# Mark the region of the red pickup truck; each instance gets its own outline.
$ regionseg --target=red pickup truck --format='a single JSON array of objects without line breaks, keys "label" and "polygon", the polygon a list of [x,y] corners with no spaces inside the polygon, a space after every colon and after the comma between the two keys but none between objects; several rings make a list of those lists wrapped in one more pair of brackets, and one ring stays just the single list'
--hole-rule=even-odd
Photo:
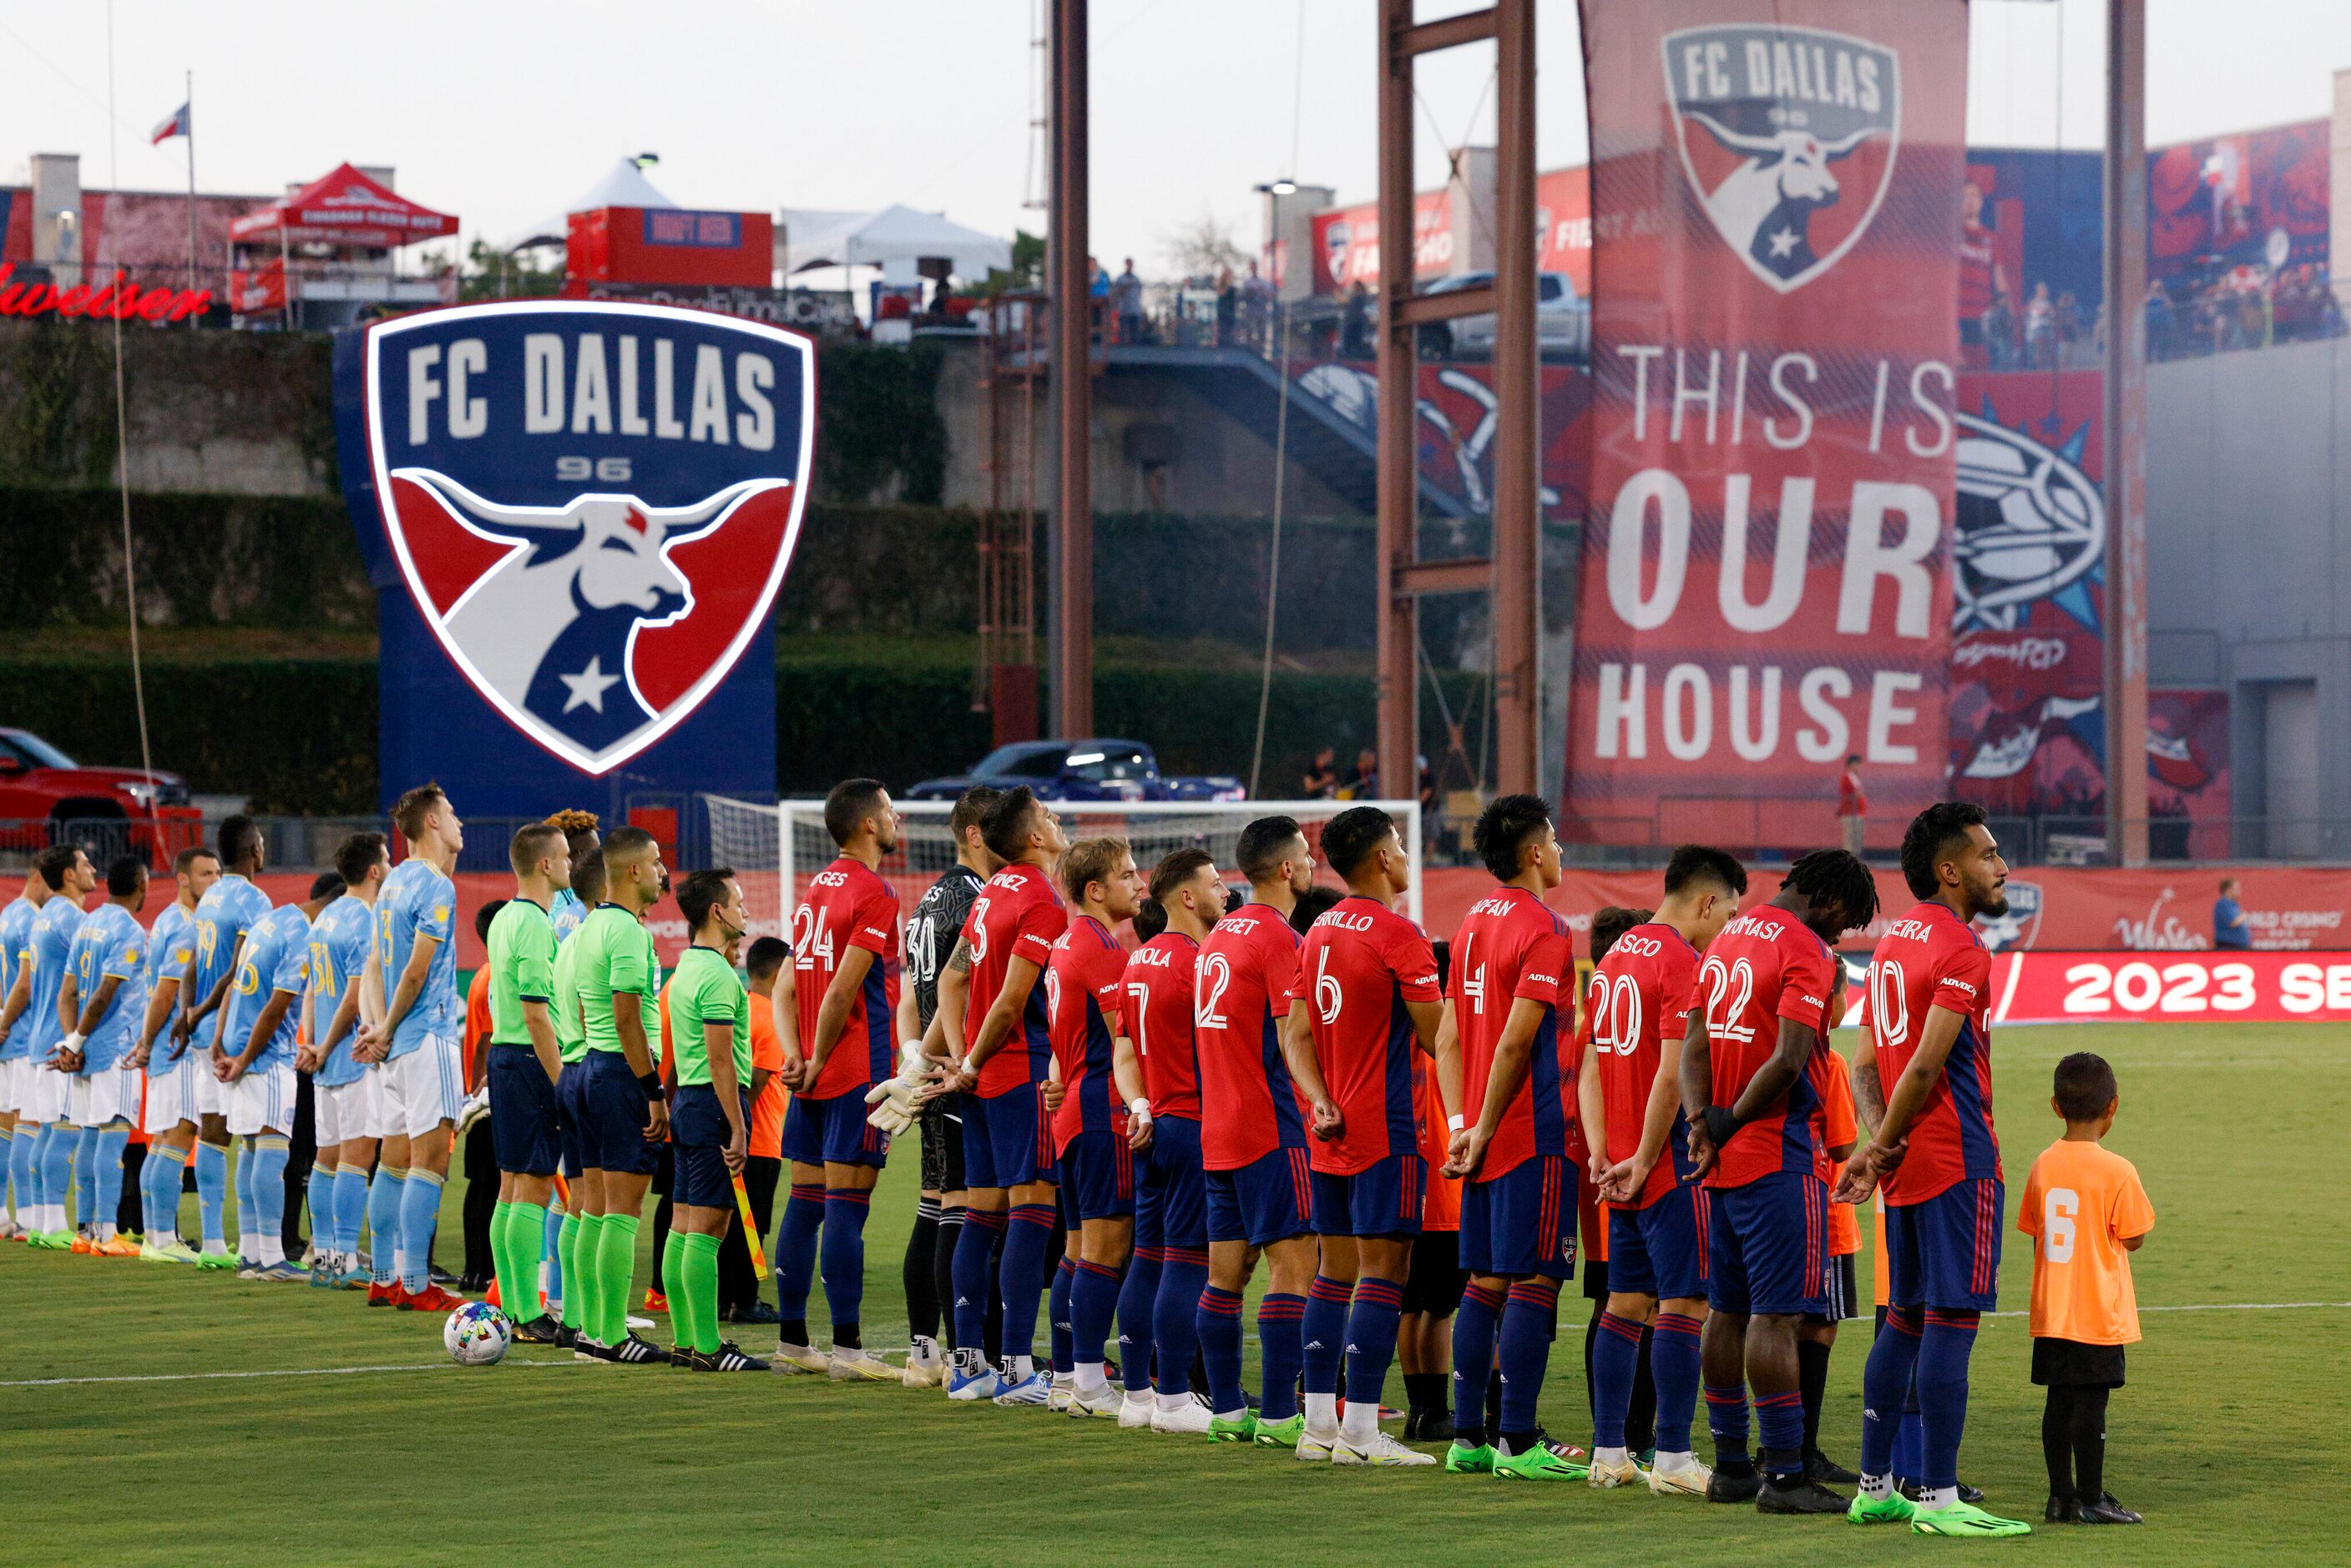
[{"label": "red pickup truck", "polygon": [[152,867],[162,868],[183,846],[202,841],[202,813],[191,805],[186,783],[174,774],[110,767],[84,767],[40,737],[21,729],[0,727],[0,847],[25,852],[68,841],[84,842],[99,860],[130,851],[143,854]]}]

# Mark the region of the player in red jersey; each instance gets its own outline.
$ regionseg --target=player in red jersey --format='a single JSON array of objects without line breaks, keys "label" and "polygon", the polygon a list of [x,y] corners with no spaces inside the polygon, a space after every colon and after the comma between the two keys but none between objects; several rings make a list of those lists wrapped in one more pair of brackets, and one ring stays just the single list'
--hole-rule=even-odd
[{"label": "player in red jersey", "polygon": [[[1977,916],[2006,914],[2006,864],[1978,806],[1941,801],[1918,814],[1906,831],[1900,854],[1905,882],[1921,902],[1889,927],[1874,950],[1865,994],[1872,1051],[1855,1066],[1856,1093],[1867,1103],[1884,1084],[1884,1112],[1870,1140],[1854,1152],[1836,1186],[1838,1201],[1859,1202],[1884,1185],[1890,1310],[1865,1368],[1862,1483],[1848,1516],[1859,1523],[1909,1522],[1916,1532],[1962,1538],[2028,1534],[2029,1525],[1989,1514],[1959,1498],[1957,1462],[1965,1424],[1968,1364],[1981,1312],[1995,1309],[2004,1190],[1992,1107],[1988,1029],[1990,955],[1969,924]],[[1922,1496],[1915,1505],[1893,1490],[1892,1449],[1904,1396],[1914,1377],[1924,1438]]]},{"label": "player in red jersey", "polygon": [[[1199,1343],[1210,1386],[1213,1438],[1294,1448],[1305,1432],[1296,1392],[1302,1362],[1302,1322],[1316,1260],[1304,1113],[1280,1046],[1280,1027],[1298,966],[1299,937],[1289,920],[1311,885],[1314,868],[1306,839],[1294,818],[1274,815],[1248,822],[1237,841],[1236,863],[1250,885],[1249,903],[1221,918],[1202,939],[1195,974],[1195,1041],[1198,1069],[1201,1161],[1206,1176],[1209,1278],[1199,1301]],[[1252,1419],[1243,1390],[1239,1316],[1254,1259],[1262,1249],[1270,1276],[1256,1319],[1264,1376],[1259,1406]]]},{"label": "player in red jersey", "polygon": [[[1322,849],[1350,894],[1311,926],[1303,945],[1282,1040],[1285,1060],[1311,1111],[1313,1227],[1322,1240],[1304,1323],[1306,1425],[1296,1457],[1346,1465],[1426,1465],[1437,1460],[1378,1430],[1378,1410],[1395,1348],[1413,1239],[1419,1228],[1427,1172],[1417,1145],[1408,1053],[1437,1047],[1442,1008],[1434,956],[1426,936],[1389,904],[1409,886],[1409,864],[1391,818],[1368,805],[1343,810],[1324,825]],[[1461,1106],[1459,1062],[1448,1039],[1436,1064],[1448,1123]],[[1346,1354],[1348,1399],[1343,1429],[1336,1416],[1341,1348]]]},{"label": "player in red jersey", "polygon": [[[1803,1476],[1802,1403],[1795,1333],[1802,1313],[1825,1311],[1826,1163],[1811,1119],[1819,1100],[1810,1064],[1824,1047],[1821,1032],[1836,961],[1827,944],[1875,917],[1877,899],[1871,872],[1856,856],[1840,850],[1813,852],[1792,863],[1773,900],[1731,920],[1708,947],[1698,972],[1678,1071],[1691,1172],[1707,1188],[1708,1314],[1702,1339],[1703,1376],[1718,1463],[1707,1496],[1717,1502],[1753,1501],[1763,1513],[1844,1512],[1845,1499]],[[1761,1430],[1762,1477],[1747,1457],[1747,1391],[1752,1386]]]},{"label": "player in red jersey", "polygon": [[[1074,1376],[1071,1409],[1083,1414],[1116,1414],[1117,1396],[1107,1389],[1103,1351],[1134,1236],[1135,1207],[1134,1159],[1129,1124],[1130,1107],[1144,1098],[1141,1071],[1119,1021],[1127,955],[1112,928],[1135,915],[1143,884],[1125,840],[1096,837],[1077,841],[1062,856],[1059,875],[1071,909],[1067,928],[1052,948],[1044,977],[1051,1049],[1061,1090],[1051,1121],[1052,1148],[1070,1217],[1079,1225],[1068,1296]],[[1050,1378],[1041,1375],[1008,1387],[998,1398],[1002,1404],[1042,1404],[1050,1396]]]},{"label": "player in red jersey", "polygon": [[[1539,1438],[1536,1419],[1560,1282],[1573,1275],[1579,1174],[1567,1151],[1574,1102],[1572,1028],[1561,1030],[1557,1006],[1565,995],[1573,1019],[1573,959],[1567,923],[1542,902],[1561,880],[1560,852],[1548,805],[1537,795],[1499,796],[1479,815],[1472,842],[1500,885],[1472,906],[1452,942],[1441,1042],[1458,1041],[1464,1099],[1450,1142],[1446,1171],[1463,1178],[1459,1255],[1468,1277],[1453,1328],[1454,1437],[1445,1459],[1447,1471],[1540,1480],[1582,1479],[1587,1471],[1562,1445]],[[1487,1383],[1499,1348],[1502,1387],[1500,1430],[1489,1435],[1485,1424]]]},{"label": "player in red jersey", "polygon": [[1199,946],[1224,909],[1225,889],[1207,851],[1188,847],[1173,852],[1152,869],[1149,897],[1136,921],[1136,934],[1149,936],[1125,961],[1122,980],[1122,1031],[1141,1068],[1145,1099],[1130,1106],[1140,1168],[1135,1201],[1134,1259],[1118,1300],[1122,1360],[1129,1385],[1123,1407],[1114,1394],[1084,1413],[1118,1416],[1122,1426],[1192,1436],[1211,1435],[1212,1411],[1193,1393],[1190,1382],[1201,1301],[1209,1273],[1194,1000]]},{"label": "player in red jersey", "polygon": [[[933,1093],[963,1093],[967,1214],[953,1263],[958,1365],[948,1385],[949,1398],[967,1401],[991,1398],[1034,1377],[1032,1348],[1043,1265],[1057,1227],[1055,1172],[1040,1086],[1048,1075],[1051,1054],[1045,991],[1039,982],[1070,917],[1051,874],[1069,845],[1057,819],[1023,786],[1006,792],[989,807],[981,822],[983,841],[1005,864],[974,901],[949,966],[969,973],[966,1009],[959,1019],[941,1011],[950,1063]],[[999,1237],[1004,1249],[998,1274],[1003,1301],[1001,1374],[985,1366],[984,1351],[989,1258]]]},{"label": "player in red jersey", "polygon": [[1717,848],[1687,844],[1676,849],[1665,870],[1663,899],[1651,919],[1624,933],[1600,962],[1590,983],[1585,1068],[1578,1079],[1583,1124],[1603,1134],[1591,1171],[1609,1206],[1609,1295],[1599,1315],[1593,1358],[1595,1433],[1592,1483],[1604,1490],[1644,1479],[1626,1448],[1625,1432],[1644,1326],[1650,1330],[1650,1367],[1656,1394],[1656,1460],[1645,1479],[1657,1495],[1703,1495],[1712,1475],[1691,1453],[1690,1433],[1700,1381],[1699,1341],[1705,1318],[1707,1268],[1699,1188],[1688,1182],[1688,1124],[1681,1111],[1678,1076],[1682,1042],[1700,954],[1735,915],[1748,878],[1738,859]]},{"label": "player in red jersey", "polygon": [[[835,1380],[895,1381],[901,1373],[862,1350],[860,1322],[864,1270],[863,1231],[874,1184],[887,1157],[889,1136],[867,1122],[867,1089],[893,1075],[897,979],[889,967],[899,953],[899,901],[876,868],[899,844],[899,819],[885,787],[872,779],[852,779],[837,784],[826,797],[823,820],[841,853],[814,877],[791,925],[796,1014],[782,1035],[784,1083],[792,1092],[781,1137],[791,1185],[777,1239],[778,1369],[830,1375]],[[823,1284],[833,1327],[831,1357],[813,1350],[806,1321],[807,1297],[819,1264],[820,1233]]]}]

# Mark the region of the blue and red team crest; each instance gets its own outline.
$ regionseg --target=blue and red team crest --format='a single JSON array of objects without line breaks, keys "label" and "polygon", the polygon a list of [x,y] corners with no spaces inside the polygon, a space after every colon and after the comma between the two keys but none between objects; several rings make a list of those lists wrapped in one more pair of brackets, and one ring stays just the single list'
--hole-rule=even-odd
[{"label": "blue and red team crest", "polygon": [[1661,41],[1666,84],[1684,172],[1715,229],[1757,278],[1782,294],[1790,293],[1826,273],[1862,237],[1886,195],[1899,145],[1899,60],[1893,50],[1845,35],[1807,27],[1744,24],[1704,26],[1667,33]]},{"label": "blue and red team crest", "polygon": [[366,482],[391,563],[433,640],[480,699],[545,752],[587,775],[604,775],[653,747],[694,715],[764,633],[798,536],[810,470],[815,407],[813,345],[799,334],[761,323],[671,307],[584,301],[530,301],[431,310],[371,327],[356,347],[356,408],[345,408],[344,438],[363,443]]}]

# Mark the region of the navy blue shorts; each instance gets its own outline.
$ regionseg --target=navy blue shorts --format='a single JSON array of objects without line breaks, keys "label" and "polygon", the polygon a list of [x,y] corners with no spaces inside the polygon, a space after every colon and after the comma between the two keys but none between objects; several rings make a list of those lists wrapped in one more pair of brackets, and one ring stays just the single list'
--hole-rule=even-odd
[{"label": "navy blue shorts", "polygon": [[1206,1248],[1210,1237],[1206,1181],[1200,1145],[1200,1123],[1191,1118],[1171,1116],[1155,1118],[1137,1194],[1135,1245],[1197,1249]]},{"label": "navy blue shorts", "polygon": [[1000,1189],[1056,1182],[1058,1174],[1052,1163],[1050,1119],[1036,1084],[1022,1084],[992,1098],[968,1092],[963,1096],[965,1172],[968,1188]]},{"label": "navy blue shorts", "polygon": [[1136,1213],[1135,1161],[1124,1132],[1092,1129],[1081,1132],[1069,1140],[1057,1165],[1064,1212],[1078,1221],[1132,1217]]},{"label": "navy blue shorts", "polygon": [[[1780,1171],[1736,1187],[1705,1189],[1709,1250],[1707,1284],[1710,1309],[1741,1315],[1826,1313],[1825,1270],[1828,1240],[1827,1185],[1808,1171]],[[1615,1289],[1614,1259],[1611,1255],[1611,1285]]]},{"label": "navy blue shorts", "polygon": [[[674,1158],[671,1197],[674,1204],[732,1209],[735,1204],[732,1180],[722,1155],[730,1131],[713,1085],[690,1085],[678,1088],[673,1105],[671,1127]],[[750,1124],[747,1096],[742,1098],[745,1126]]]},{"label": "navy blue shorts", "polygon": [[1611,1209],[1609,1218],[1607,1270],[1609,1290],[1669,1300],[1697,1300],[1706,1296],[1708,1271],[1703,1224],[1704,1204],[1701,1188],[1677,1185],[1647,1207],[1636,1210]]},{"label": "navy blue shorts", "polygon": [[812,1165],[834,1163],[883,1166],[891,1138],[866,1120],[870,1110],[862,1087],[823,1099],[794,1094],[789,1104],[781,1134],[782,1157],[787,1161]]},{"label": "navy blue shorts", "polygon": [[1207,1235],[1211,1242],[1243,1241],[1259,1248],[1312,1231],[1312,1181],[1308,1151],[1303,1146],[1279,1147],[1243,1166],[1207,1172]]},{"label": "navy blue shorts", "polygon": [[1426,1161],[1416,1152],[1388,1155],[1359,1173],[1342,1175],[1316,1171],[1312,1173],[1312,1227],[1318,1234],[1364,1237],[1416,1236],[1421,1231],[1427,1176]]},{"label": "navy blue shorts", "polygon": [[584,1060],[588,1071],[581,1096],[581,1157],[588,1167],[622,1174],[651,1176],[658,1166],[661,1145],[645,1138],[649,1109],[644,1090],[622,1053],[590,1049]]},{"label": "navy blue shorts", "polygon": [[1988,1312],[1996,1309],[1996,1284],[2002,1243],[2003,1184],[1996,1178],[1965,1178],[1923,1203],[1899,1206],[1889,1203],[1886,1210],[1886,1259],[1889,1302],[1896,1306]]},{"label": "navy blue shorts", "polygon": [[1460,1266],[1471,1276],[1541,1276],[1561,1281],[1574,1276],[1580,1171],[1563,1155],[1534,1155],[1496,1177],[1462,1184],[1458,1248]]},{"label": "navy blue shorts", "polygon": [[562,1174],[569,1179],[578,1179],[584,1171],[584,1095],[588,1074],[585,1060],[564,1063],[555,1087],[559,1141],[562,1163]]},{"label": "navy blue shorts", "polygon": [[501,1172],[543,1177],[554,1176],[561,1158],[561,1142],[559,1134],[556,1085],[549,1081],[533,1049],[494,1044],[484,1047],[490,1052],[487,1070],[492,1139],[496,1166]]}]

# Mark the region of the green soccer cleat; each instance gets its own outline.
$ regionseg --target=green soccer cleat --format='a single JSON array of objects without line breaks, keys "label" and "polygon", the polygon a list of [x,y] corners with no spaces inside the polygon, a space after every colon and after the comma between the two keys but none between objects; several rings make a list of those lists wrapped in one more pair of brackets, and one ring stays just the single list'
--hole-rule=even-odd
[{"label": "green soccer cleat", "polygon": [[1207,1435],[1212,1442],[1250,1445],[1255,1441],[1259,1428],[1255,1411],[1246,1410],[1240,1417],[1234,1419],[1211,1416]]},{"label": "green soccer cleat", "polygon": [[1541,1439],[1522,1454],[1505,1456],[1495,1449],[1491,1463],[1491,1472],[1497,1479],[1549,1481],[1583,1481],[1589,1478],[1588,1465],[1566,1458],[1566,1445]]},{"label": "green soccer cleat", "polygon": [[211,1270],[237,1270],[243,1262],[235,1254],[204,1252],[198,1255],[197,1263],[199,1268]]},{"label": "green soccer cleat", "polygon": [[1848,1521],[1861,1525],[1902,1524],[1909,1522],[1917,1512],[1916,1506],[1896,1491],[1884,1499],[1873,1499],[1865,1494],[1855,1495],[1845,1512]]},{"label": "green soccer cleat", "polygon": [[1258,1446],[1294,1450],[1305,1433],[1305,1418],[1302,1413],[1296,1413],[1290,1417],[1272,1422],[1252,1415],[1254,1440]]},{"label": "green soccer cleat", "polygon": [[1940,1510],[1916,1508],[1909,1524],[1913,1533],[1965,1539],[2003,1538],[2031,1534],[2031,1526],[2024,1521],[2000,1518],[1965,1502],[1955,1502]]},{"label": "green soccer cleat", "polygon": [[1457,1439],[1450,1443],[1444,1459],[1444,1468],[1447,1473],[1484,1475],[1492,1473],[1498,1458],[1497,1450],[1489,1444],[1468,1445]]}]

